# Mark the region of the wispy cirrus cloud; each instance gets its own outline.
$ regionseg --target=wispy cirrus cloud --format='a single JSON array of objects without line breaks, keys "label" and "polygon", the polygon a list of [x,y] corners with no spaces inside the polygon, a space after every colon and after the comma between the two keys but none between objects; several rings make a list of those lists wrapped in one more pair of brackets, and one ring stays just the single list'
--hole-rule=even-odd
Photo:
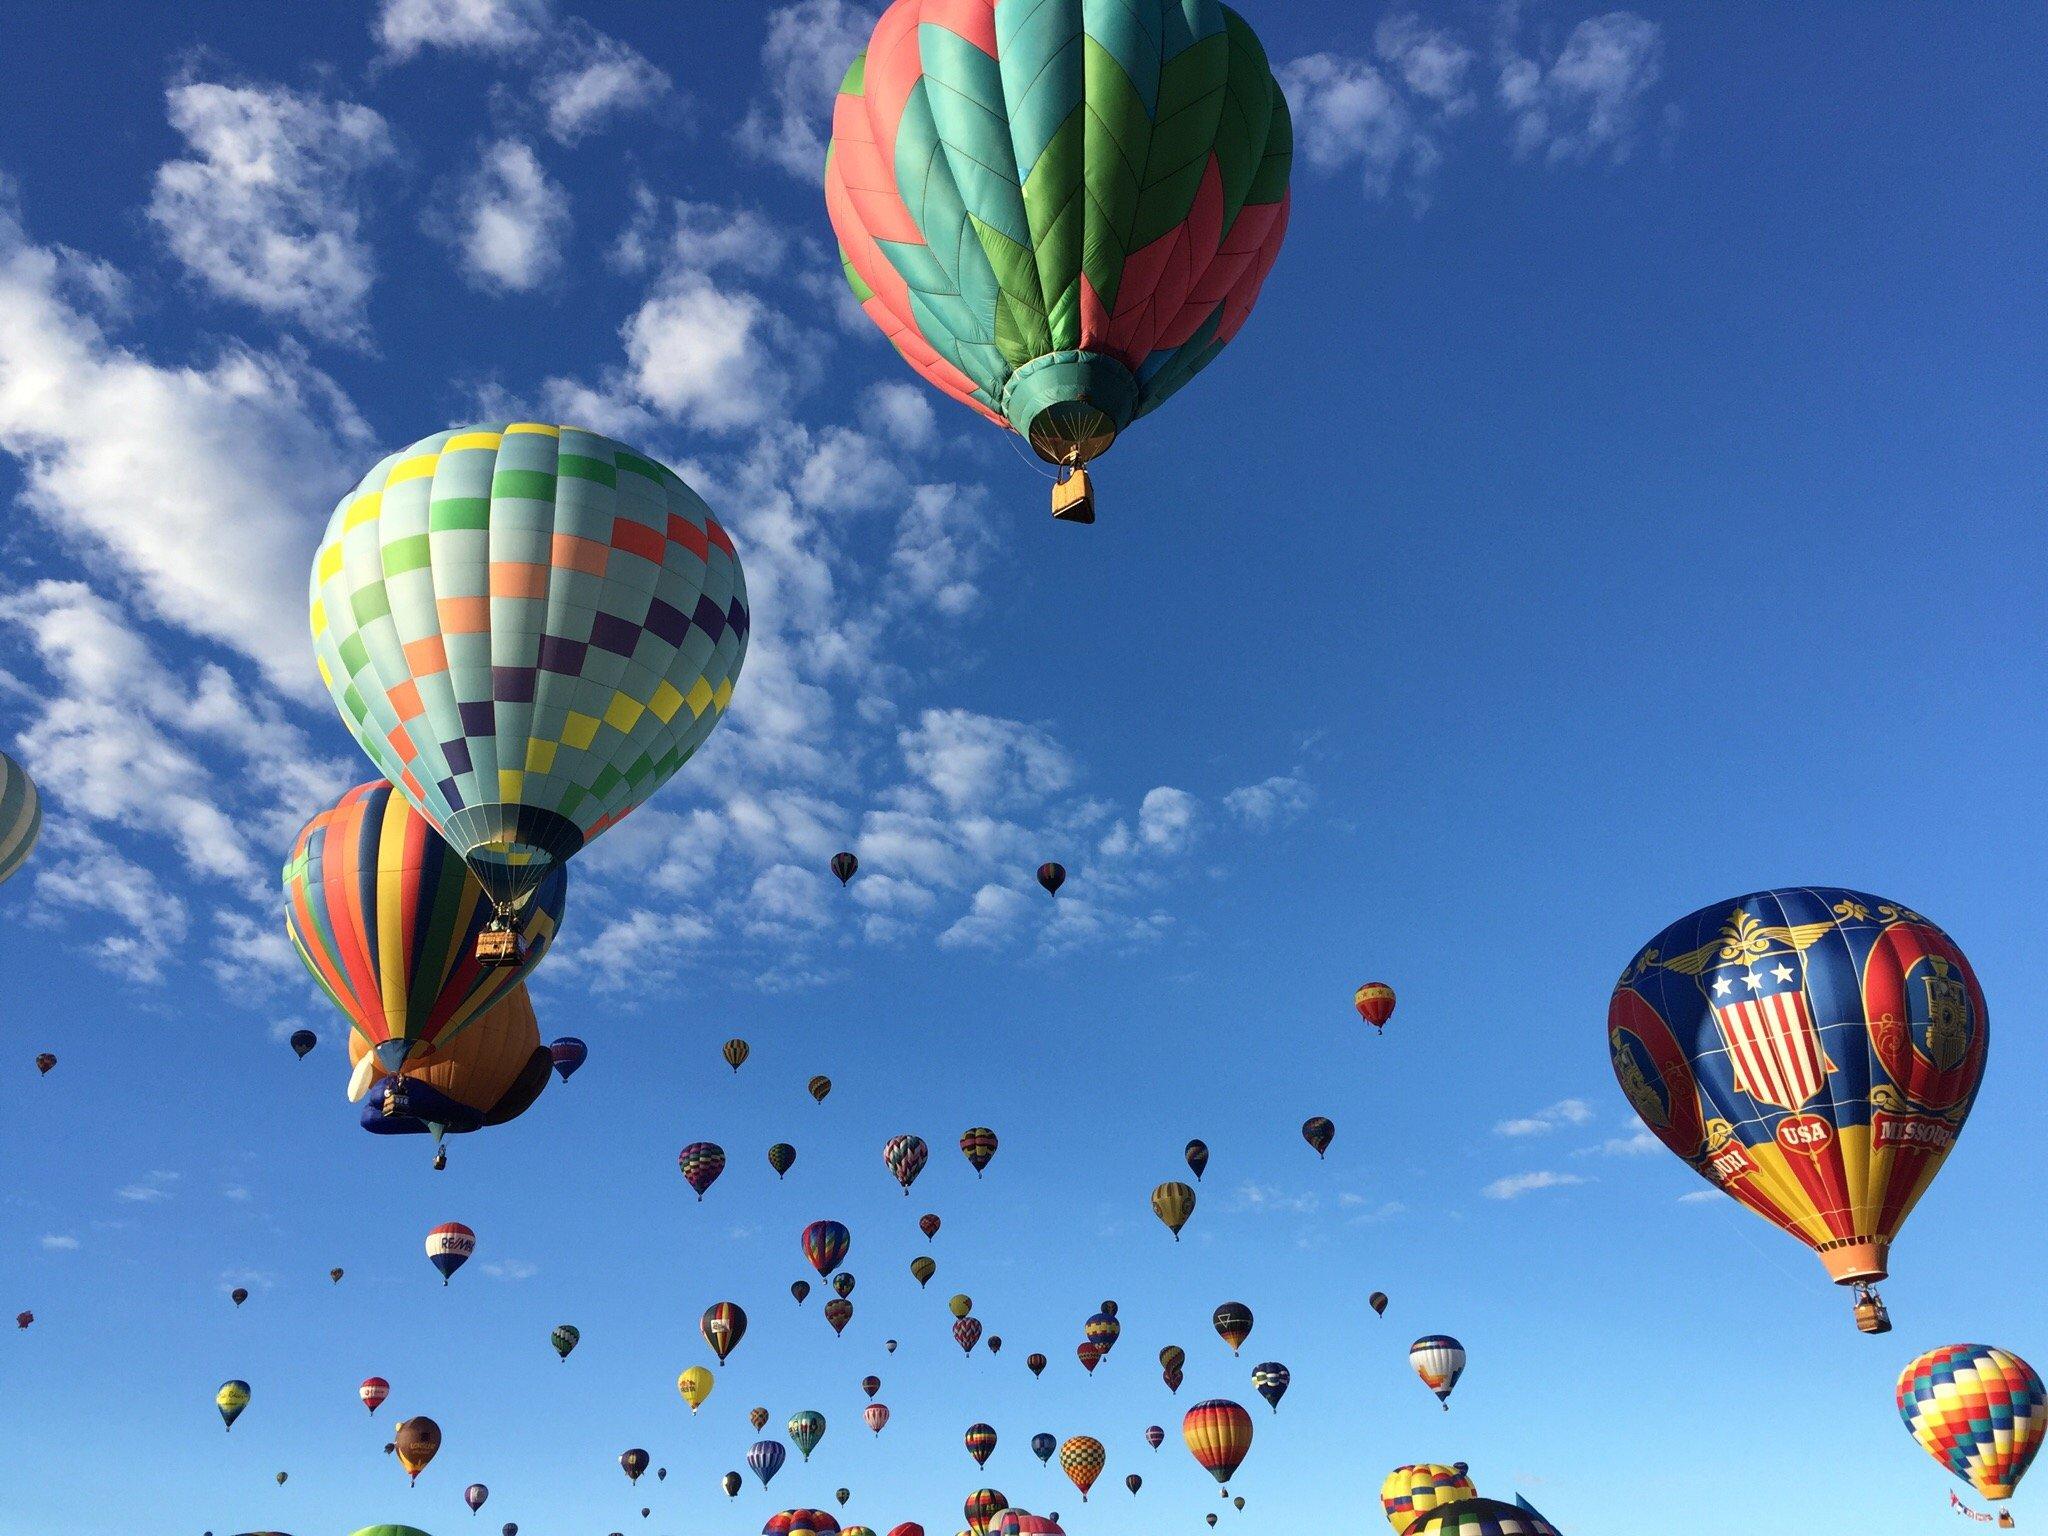
[{"label": "wispy cirrus cloud", "polygon": [[1531,1114],[1515,1117],[1495,1123],[1494,1130],[1495,1135],[1513,1138],[1541,1135],[1563,1128],[1584,1125],[1594,1119],[1594,1111],[1586,1101],[1576,1098],[1566,1098]]},{"label": "wispy cirrus cloud", "polygon": [[1536,1170],[1500,1178],[1486,1185],[1483,1192],[1487,1198],[1502,1201],[1509,1201],[1537,1191],[1583,1185],[1589,1181],[1577,1175],[1547,1170]]}]

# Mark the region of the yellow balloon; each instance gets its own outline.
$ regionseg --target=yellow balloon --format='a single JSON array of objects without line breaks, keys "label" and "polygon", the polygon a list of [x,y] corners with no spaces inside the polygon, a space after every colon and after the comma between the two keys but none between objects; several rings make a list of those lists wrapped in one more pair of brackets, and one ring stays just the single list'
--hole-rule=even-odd
[{"label": "yellow balloon", "polygon": [[1181,1230],[1192,1214],[1196,1204],[1196,1193],[1190,1186],[1178,1181],[1170,1181],[1158,1185],[1152,1194],[1151,1203],[1155,1215],[1167,1226],[1177,1242]]},{"label": "yellow balloon", "polygon": [[964,1294],[956,1294],[950,1298],[948,1305],[953,1316],[957,1319],[963,1319],[971,1313],[973,1304],[971,1298]]},{"label": "yellow balloon", "polygon": [[680,1373],[677,1383],[679,1392],[694,1414],[711,1393],[714,1383],[713,1373],[707,1367],[693,1366]]}]

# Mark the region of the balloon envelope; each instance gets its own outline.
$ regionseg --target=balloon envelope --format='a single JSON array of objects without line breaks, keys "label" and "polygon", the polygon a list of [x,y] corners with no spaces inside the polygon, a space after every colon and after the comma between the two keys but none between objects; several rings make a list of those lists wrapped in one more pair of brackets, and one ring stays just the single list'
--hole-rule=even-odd
[{"label": "balloon envelope", "polygon": [[1387,1518],[1397,1536],[1421,1515],[1447,1504],[1476,1498],[1476,1490],[1464,1472],[1455,1467],[1437,1464],[1407,1464],[1393,1469],[1384,1480],[1380,1492],[1381,1502]]},{"label": "balloon envelope", "polygon": [[1956,1344],[1929,1351],[1908,1364],[1899,1377],[1895,1401],[1907,1428],[1929,1455],[1988,1499],[2009,1499],[2048,1435],[2048,1395],[2038,1374],[2025,1361],[2003,1349],[1977,1344]]},{"label": "balloon envelope", "polygon": [[39,793],[33,781],[17,761],[4,752],[0,752],[0,882],[6,881],[26,863],[38,840],[42,821]]}]

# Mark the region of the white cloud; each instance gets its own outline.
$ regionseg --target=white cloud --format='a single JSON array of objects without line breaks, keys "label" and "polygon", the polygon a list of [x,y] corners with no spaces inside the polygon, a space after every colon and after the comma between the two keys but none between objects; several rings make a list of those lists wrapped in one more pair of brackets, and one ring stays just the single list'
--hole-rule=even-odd
[{"label": "white cloud", "polygon": [[1597,1150],[1602,1154],[1630,1156],[1651,1154],[1662,1149],[1663,1145],[1654,1134],[1646,1129],[1640,1129],[1624,1137],[1615,1137],[1605,1140]]},{"label": "white cloud", "polygon": [[1505,1201],[1514,1199],[1531,1192],[1546,1189],[1581,1185],[1588,1181],[1578,1176],[1545,1170],[1529,1172],[1497,1179],[1485,1187],[1484,1193],[1488,1198]]},{"label": "white cloud", "polygon": [[1320,1197],[1314,1191],[1288,1192],[1276,1186],[1260,1184],[1254,1181],[1244,1181],[1235,1190],[1231,1209],[1256,1213],[1303,1215],[1315,1213],[1320,1207]]},{"label": "white cloud", "polygon": [[119,1199],[135,1203],[158,1203],[172,1198],[174,1186],[181,1177],[177,1172],[163,1170],[151,1170],[143,1178],[115,1191]]},{"label": "white cloud", "polygon": [[1723,1197],[1719,1188],[1695,1189],[1677,1197],[1678,1203],[1701,1203],[1715,1201]]},{"label": "white cloud", "polygon": [[809,182],[822,172],[826,138],[837,88],[856,55],[867,45],[877,14],[874,8],[844,0],[800,0],[771,12],[761,61],[769,92],[751,104],[735,135],[742,149]]},{"label": "white cloud", "polygon": [[207,366],[161,366],[110,341],[99,318],[121,285],[111,270],[68,250],[29,244],[16,215],[10,189],[0,188],[0,448],[19,461],[23,504],[88,559],[107,564],[152,614],[255,659],[275,686],[301,697],[318,693],[305,621],[305,585],[314,544],[334,501],[367,462],[369,430],[332,381],[289,345],[267,353],[231,344]]},{"label": "white cloud", "polygon": [[366,304],[375,269],[356,206],[364,173],[394,155],[392,139],[382,116],[361,105],[329,101],[282,87],[237,86],[194,80],[168,89],[169,121],[187,140],[194,157],[168,162],[158,169],[148,214],[186,269],[216,295],[247,304],[276,319],[290,320],[325,338],[361,346],[367,341]]},{"label": "white cloud", "polygon": [[906,451],[920,451],[931,447],[937,440],[937,420],[926,388],[905,382],[887,382],[870,386],[861,399],[863,419],[877,436]]},{"label": "white cloud", "polygon": [[45,1251],[62,1252],[77,1251],[80,1247],[80,1240],[75,1236],[67,1234],[44,1234],[40,1240],[41,1246]]},{"label": "white cloud", "polygon": [[128,980],[147,984],[162,980],[164,966],[183,943],[189,924],[188,907],[149,870],[120,854],[76,821],[47,823],[35,875],[34,891],[39,908],[53,914],[95,916],[105,921],[100,933],[86,947],[97,963]]},{"label": "white cloud", "polygon": [[1469,110],[1474,101],[1467,79],[1477,56],[1472,48],[1449,31],[1428,25],[1411,12],[1386,16],[1375,29],[1375,50],[1380,59],[1393,68],[1409,91],[1453,113]]},{"label": "white cloud", "polygon": [[1630,154],[1647,96],[1662,75],[1663,35],[1659,25],[1633,12],[1617,11],[1579,22],[1550,63],[1509,50],[1501,66],[1497,98],[1512,118],[1511,143],[1518,156],[1542,155],[1548,162],[1584,161],[1603,154],[1617,164]]},{"label": "white cloud", "polygon": [[464,274],[481,289],[503,293],[528,292],[544,284],[559,271],[572,222],[566,188],[548,175],[529,145],[511,138],[484,145],[476,168],[461,184],[440,198],[423,222],[427,231],[453,248]]},{"label": "white cloud", "polygon": [[1399,85],[1368,60],[1322,52],[1287,62],[1276,73],[1288,96],[1293,115],[1296,148],[1311,166],[1326,172],[1356,167],[1370,196],[1385,197],[1401,175],[1409,176],[1415,195],[1443,158],[1420,110]]},{"label": "white cloud", "polygon": [[1564,1126],[1576,1126],[1588,1123],[1594,1116],[1591,1106],[1581,1099],[1567,1098],[1530,1115],[1510,1119],[1497,1123],[1494,1128],[1495,1134],[1508,1137],[1522,1137],[1547,1133]]},{"label": "white cloud", "polygon": [[975,947],[984,948],[996,947],[1014,937],[1025,925],[1030,900],[1016,888],[988,883],[975,892],[969,911],[941,933],[938,943],[947,948]]},{"label": "white cloud", "polygon": [[563,144],[571,144],[615,118],[650,109],[671,91],[672,83],[669,75],[632,47],[577,20],[567,27],[562,46],[534,85],[551,135]]},{"label": "white cloud", "polygon": [[1314,787],[1297,773],[1271,776],[1257,784],[1240,787],[1227,792],[1223,798],[1225,809],[1254,830],[1264,830],[1304,814],[1314,802]]},{"label": "white cloud", "polygon": [[507,52],[536,42],[551,19],[547,0],[385,0],[374,23],[374,33],[386,55],[400,62],[429,47],[458,51]]},{"label": "white cloud", "polygon": [[532,1262],[516,1259],[499,1261],[486,1261],[479,1266],[483,1273],[497,1279],[509,1281],[521,1281],[532,1278],[539,1273],[539,1267]]},{"label": "white cloud", "polygon": [[987,494],[980,486],[929,484],[915,487],[899,519],[890,568],[900,584],[899,591],[915,603],[949,616],[964,615],[978,604],[981,594],[976,580],[997,543],[987,508]]},{"label": "white cloud", "polygon": [[1141,803],[1134,833],[1121,819],[1115,824],[1100,843],[1100,851],[1107,856],[1123,856],[1137,850],[1170,855],[1185,851],[1194,841],[1199,825],[1199,806],[1195,797],[1187,792],[1170,786],[1159,786],[1147,792]]},{"label": "white cloud", "polygon": [[992,811],[1038,801],[1073,784],[1076,771],[1073,761],[1052,737],[1039,727],[958,708],[923,710],[917,725],[901,730],[897,738],[911,776],[928,786],[953,810]]}]

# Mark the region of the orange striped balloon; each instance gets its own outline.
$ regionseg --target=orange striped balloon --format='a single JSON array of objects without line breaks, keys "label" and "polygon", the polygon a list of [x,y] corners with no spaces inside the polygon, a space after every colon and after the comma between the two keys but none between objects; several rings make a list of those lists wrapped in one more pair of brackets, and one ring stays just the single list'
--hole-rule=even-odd
[{"label": "orange striped balloon", "polygon": [[1227,1481],[1244,1461],[1252,1443],[1253,1423],[1246,1409],[1230,1400],[1212,1399],[1197,1403],[1184,1415],[1183,1432],[1185,1442],[1199,1464],[1221,1484]]}]

